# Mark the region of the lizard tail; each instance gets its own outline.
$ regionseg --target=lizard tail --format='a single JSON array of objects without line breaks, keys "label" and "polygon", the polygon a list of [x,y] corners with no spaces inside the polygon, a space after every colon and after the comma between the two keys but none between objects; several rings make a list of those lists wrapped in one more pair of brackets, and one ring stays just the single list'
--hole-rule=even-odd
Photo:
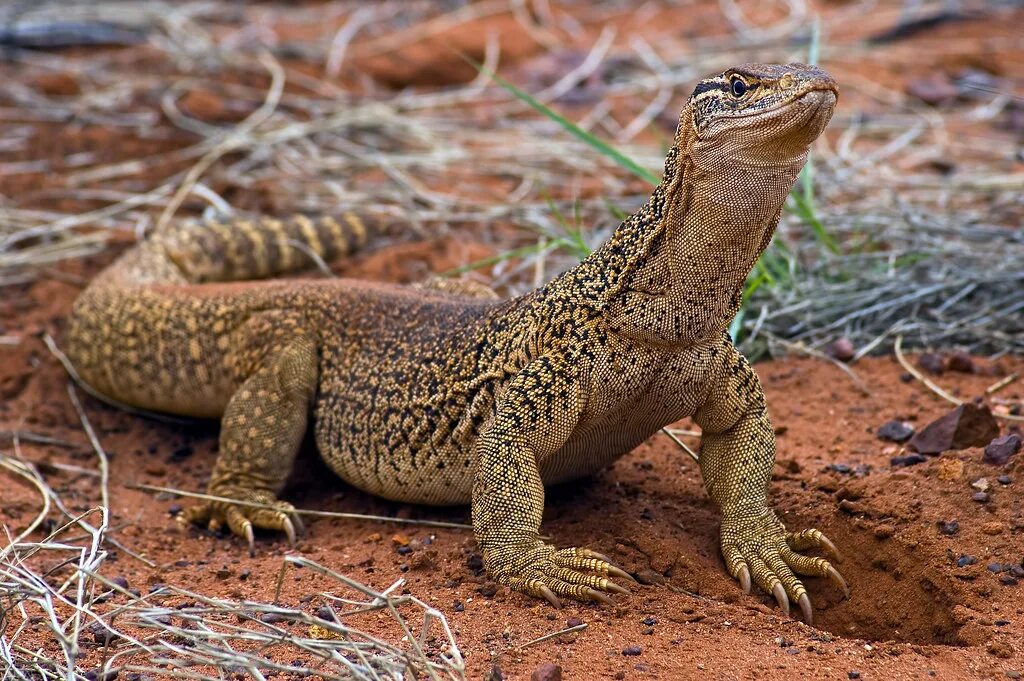
[{"label": "lizard tail", "polygon": [[363,247],[370,238],[385,230],[383,217],[345,212],[337,216],[309,217],[298,213],[282,220],[268,217],[211,219],[199,222],[183,221],[155,234],[125,254],[94,280],[98,287],[119,287],[143,284],[187,284],[236,281],[266,278],[312,267],[320,259],[326,260],[353,253]]}]

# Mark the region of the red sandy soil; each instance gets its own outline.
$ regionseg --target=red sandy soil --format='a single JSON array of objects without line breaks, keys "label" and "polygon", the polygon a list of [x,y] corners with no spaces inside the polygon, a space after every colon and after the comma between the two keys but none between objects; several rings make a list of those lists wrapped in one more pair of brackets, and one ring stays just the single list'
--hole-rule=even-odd
[{"label": "red sandy soil", "polygon": [[[404,575],[411,592],[444,612],[456,633],[471,678],[483,678],[497,665],[508,678],[524,678],[545,661],[560,664],[566,678],[854,678],[1005,678],[1024,671],[1024,586],[986,568],[991,563],[1020,565],[1024,555],[1024,453],[1001,469],[982,463],[980,449],[950,452],[910,468],[893,469],[888,461],[900,448],[877,439],[873,430],[893,418],[923,426],[949,407],[918,383],[904,381],[903,369],[891,358],[864,359],[854,367],[870,391],[866,395],[831,364],[801,358],[758,364],[780,439],[772,500],[790,528],[819,527],[847,557],[840,567],[853,589],[848,601],[824,580],[808,581],[818,621],[813,628],[781,614],[763,593],[746,596],[725,572],[718,550],[718,520],[694,464],[665,437],[653,438],[595,478],[550,490],[543,529],[557,544],[585,546],[606,554],[645,582],[611,607],[567,603],[562,610],[492,585],[477,570],[474,540],[468,531],[412,528],[368,521],[314,520],[294,551],[380,589]],[[208,595],[270,601],[286,545],[277,537],[262,537],[254,558],[238,540],[195,529],[182,536],[170,515],[173,508],[186,502],[129,489],[131,482],[202,491],[216,455],[215,425],[171,425],[124,413],[83,396],[86,412],[111,460],[111,523],[114,537],[160,566],[153,570],[123,554],[105,569],[143,591],[157,582],[184,585]],[[113,256],[48,269],[35,283],[9,288],[0,303],[1,331],[22,338],[16,346],[0,346],[0,429],[27,431],[75,443],[71,447],[21,443],[25,459],[93,467],[96,459],[66,394],[66,375],[38,337],[46,329],[60,341],[63,318],[86,280]],[[1005,75],[1022,64],[1022,47],[1004,49],[1015,22],[974,21],[936,28],[923,37],[879,49],[878,57],[825,62],[842,84],[845,74],[900,87],[911,75],[978,65]],[[486,256],[491,248],[461,236],[391,246],[337,265],[345,275],[408,281]],[[361,493],[331,476],[307,445],[304,468],[284,496],[302,508],[466,522],[468,509],[433,509],[393,504]],[[358,67],[389,85],[430,85],[471,78],[463,63],[426,41],[398,50],[379,41],[352,47]],[[24,157],[59,159],[81,150],[99,150],[99,164],[186,145],[191,138],[169,127],[164,139],[126,139],[100,127],[69,128],[39,123],[38,145]],[[948,373],[936,380],[968,400],[1004,375],[1024,369],[1024,359],[1004,358],[993,364],[979,361],[976,374]],[[53,205],[44,190],[63,182],[59,173],[0,178],[1,193],[54,210],[83,210],[88,204]],[[35,492],[4,477],[0,524],[21,528],[39,510]],[[677,9],[647,16],[628,30],[655,32],[673,21],[696,36],[726,29],[703,14]],[[97,503],[95,480],[49,469],[47,479],[75,511]],[[281,603],[313,612],[321,601],[303,599],[326,586],[314,576],[298,574],[285,581]],[[541,50],[513,34],[519,27],[500,14],[490,25],[504,27],[503,54],[510,65]],[[947,40],[951,46],[941,61],[901,66],[917,46]],[[517,650],[522,644],[564,627],[574,617],[589,625],[581,632]],[[466,52],[482,54],[483,25],[460,28]],[[228,196],[241,208],[274,210],[274,196]],[[862,35],[885,28],[869,17],[836,29]],[[991,483],[989,502],[973,502],[971,483],[984,476]],[[420,540],[411,554],[399,555],[391,536]],[[33,85],[59,91],[75,84],[70,76]],[[196,97],[187,106],[218,109],[224,102]],[[939,524],[956,519],[961,529],[951,536],[939,532]],[[101,658],[98,649],[86,649],[83,670]],[[842,105],[871,109],[872,102],[845,100]],[[1020,400],[1018,383],[999,395]],[[976,564],[957,567],[961,555],[975,556]],[[851,472],[839,473],[828,465],[847,464]],[[837,11],[844,3],[825,3],[824,11]],[[0,77],[17,75],[7,64]],[[639,655],[622,654],[635,645]]]}]

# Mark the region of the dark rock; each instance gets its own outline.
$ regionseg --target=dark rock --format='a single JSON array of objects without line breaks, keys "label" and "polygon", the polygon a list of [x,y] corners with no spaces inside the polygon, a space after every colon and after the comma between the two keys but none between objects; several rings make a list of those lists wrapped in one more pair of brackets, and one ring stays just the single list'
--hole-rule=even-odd
[{"label": "dark rock", "polygon": [[466,562],[468,568],[475,572],[479,572],[483,570],[483,562],[482,558],[479,554],[473,553],[468,556]]},{"label": "dark rock", "polygon": [[1003,485],[1009,485],[1012,483],[1012,479],[1007,475],[1001,475],[996,478],[998,482]]},{"label": "dark rock", "polygon": [[987,492],[983,492],[979,491],[972,494],[972,500],[976,502],[982,503],[986,503],[990,500],[990,496]]},{"label": "dark rock", "polygon": [[585,623],[581,618],[577,617],[570,617],[566,622],[566,628],[572,628],[577,627]]},{"label": "dark rock", "polygon": [[558,665],[551,663],[544,663],[534,670],[530,677],[532,681],[561,681],[562,677],[562,668]]},{"label": "dark rock", "polygon": [[916,453],[898,456],[890,458],[890,463],[892,467],[897,468],[915,465],[927,461],[927,459],[924,455]]},{"label": "dark rock", "polygon": [[983,457],[983,462],[999,466],[1005,465],[1011,457],[1018,453],[1022,447],[1022,440],[1021,436],[1015,433],[1010,434],[992,439],[985,447]]},{"label": "dark rock", "polygon": [[1001,563],[994,562],[987,565],[987,570],[994,573],[998,573],[1003,571],[1004,567]]},{"label": "dark rock", "polygon": [[852,342],[847,337],[840,337],[826,347],[826,353],[833,358],[842,362],[848,362],[854,358],[856,354],[855,348]]},{"label": "dark rock", "polygon": [[957,561],[957,567],[963,567],[975,564],[978,562],[975,556],[965,554],[960,556]]},{"label": "dark rock", "polygon": [[967,352],[959,351],[948,356],[946,363],[948,370],[963,373],[976,373],[976,368],[973,359]]},{"label": "dark rock", "polygon": [[839,474],[847,475],[851,473],[853,469],[849,464],[841,463],[834,463],[826,466],[826,469]]},{"label": "dark rock", "polygon": [[269,624],[273,624],[288,621],[288,618],[283,614],[272,612],[262,613],[259,619],[263,622]]},{"label": "dark rock", "polygon": [[88,630],[96,644],[105,647],[116,641],[120,637],[98,622],[94,622],[88,626]]},{"label": "dark rock", "polygon": [[315,614],[319,618],[323,620],[331,622],[336,621],[336,619],[331,609],[328,606],[325,605],[318,607]]},{"label": "dark rock", "polygon": [[498,585],[494,583],[488,583],[476,589],[478,590],[476,591],[486,598],[491,598],[497,593],[498,589]]},{"label": "dark rock", "polygon": [[856,680],[861,678],[861,676],[860,672],[855,670],[852,670],[847,673],[848,679]]},{"label": "dark rock", "polygon": [[964,403],[928,425],[912,437],[908,443],[909,448],[922,454],[931,454],[936,455],[946,451],[986,445],[999,434],[999,428],[989,408],[985,405],[979,406],[972,403]]},{"label": "dark rock", "polygon": [[659,621],[655,617],[649,616],[642,621],[642,623],[647,626],[654,626]]},{"label": "dark rock", "polygon": [[1000,582],[1005,585],[1009,586],[1013,586],[1018,584],[1018,578],[1011,574],[1005,574],[1000,576]]},{"label": "dark rock", "polygon": [[643,650],[641,646],[637,645],[633,645],[627,647],[622,650],[622,655],[627,656],[638,656],[642,654]]},{"label": "dark rock", "polygon": [[492,667],[489,673],[485,678],[485,681],[504,681],[505,678],[501,669],[495,664]]},{"label": "dark rock", "polygon": [[960,528],[958,521],[954,519],[947,521],[940,521],[937,523],[940,534],[951,536],[956,534],[959,532]]},{"label": "dark rock", "polygon": [[251,575],[251,569],[245,567],[239,574],[239,580],[244,581],[248,579]]},{"label": "dark rock", "polygon": [[111,582],[122,589],[128,590],[129,586],[129,583],[126,577],[119,575],[110,580]]},{"label": "dark rock", "polygon": [[956,100],[959,93],[957,87],[945,73],[937,71],[930,74],[908,79],[905,88],[908,95],[932,106],[938,106],[951,103]]},{"label": "dark rock", "polygon": [[453,606],[453,610],[456,612],[464,612],[465,608],[464,604],[460,601],[455,601]]},{"label": "dark rock", "polygon": [[941,355],[934,353],[923,353],[918,358],[917,363],[919,367],[934,375],[938,375],[942,374],[945,368],[945,364]]},{"label": "dark rock", "polygon": [[396,548],[396,552],[400,555],[406,555],[411,554],[413,550],[411,546],[405,545],[407,546],[400,546]]},{"label": "dark rock", "polygon": [[914,435],[914,429],[909,423],[898,420],[892,420],[879,427],[876,432],[876,436],[881,440],[899,443],[905,442]]}]

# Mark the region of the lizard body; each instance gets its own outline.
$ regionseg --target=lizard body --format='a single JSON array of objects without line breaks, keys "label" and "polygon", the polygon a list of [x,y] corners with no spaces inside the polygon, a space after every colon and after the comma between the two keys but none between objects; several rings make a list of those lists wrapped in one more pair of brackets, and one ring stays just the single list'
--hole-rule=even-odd
[{"label": "lizard body", "polygon": [[294,533],[290,504],[277,500],[311,416],[319,453],[339,476],[359,488],[399,501],[439,504],[471,503],[474,527],[488,573],[499,582],[558,604],[557,596],[606,601],[605,592],[625,591],[608,577],[628,577],[592,550],[556,548],[538,539],[546,484],[587,476],[610,464],[669,423],[691,415],[704,431],[700,465],[709,494],[722,510],[722,550],[728,569],[749,591],[752,578],[787,610],[792,599],[810,620],[810,602],[797,573],[829,577],[844,589],[846,584],[827,560],[797,554],[805,548],[835,549],[817,529],[789,534],[766,503],[774,456],[774,436],[757,376],[724,332],[740,303],[745,278],[772,236],[784,202],[813,142],[830,119],[838,89],[829,75],[813,66],[743,65],[699,83],[683,110],[661,183],[644,206],[620,225],[608,241],[578,265],[526,296],[503,301],[482,290],[441,283],[410,287],[345,280],[240,281],[291,271],[307,263],[301,249],[329,258],[361,246],[373,228],[363,216],[252,222],[172,229],[143,242],[98,276],[75,304],[69,331],[69,356],[83,379],[101,394],[143,408],[222,419],[220,453],[208,489],[215,496],[270,504],[270,510],[210,501],[187,511],[186,519],[226,525],[252,543],[253,526]]}]

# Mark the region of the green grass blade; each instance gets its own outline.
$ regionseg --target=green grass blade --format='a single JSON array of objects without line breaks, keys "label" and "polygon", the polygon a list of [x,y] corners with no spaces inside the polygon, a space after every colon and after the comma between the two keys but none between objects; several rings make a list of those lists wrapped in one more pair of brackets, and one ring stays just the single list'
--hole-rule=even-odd
[{"label": "green grass blade", "polygon": [[640,165],[625,154],[591,133],[584,130],[533,97],[477,63],[471,61],[475,68],[492,79],[505,90],[537,111],[557,123],[564,129],[599,153],[615,162],[616,164],[652,184],[657,185],[660,181],[659,176]]}]

